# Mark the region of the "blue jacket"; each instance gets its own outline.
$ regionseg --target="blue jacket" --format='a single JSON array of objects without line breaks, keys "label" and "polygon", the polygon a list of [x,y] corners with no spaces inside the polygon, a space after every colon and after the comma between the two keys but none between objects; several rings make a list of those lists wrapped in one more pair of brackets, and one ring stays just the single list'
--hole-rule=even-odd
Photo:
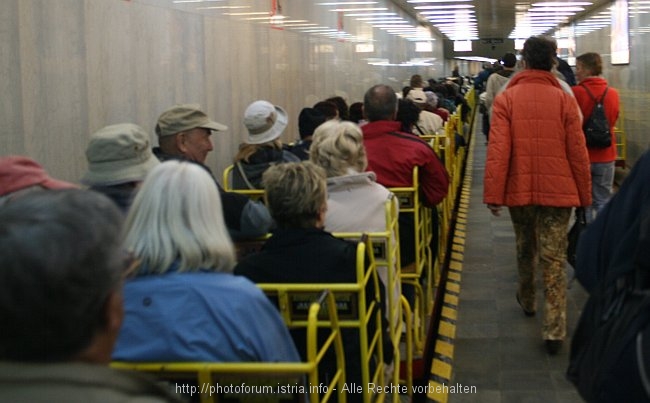
[{"label": "blue jacket", "polygon": [[646,151],[638,160],[619,190],[598,214],[595,220],[581,233],[576,256],[576,277],[590,294],[602,280],[610,283],[621,275],[630,272],[634,269],[634,258],[639,239],[640,221],[644,214],[650,207],[650,151]]},{"label": "blue jacket", "polygon": [[145,275],[134,278],[125,284],[124,293],[125,318],[113,354],[113,360],[167,362],[174,361],[249,362],[253,361],[286,362],[301,361],[291,337],[278,312],[262,291],[246,278],[230,274],[207,271],[180,273],[173,271],[160,275]]}]

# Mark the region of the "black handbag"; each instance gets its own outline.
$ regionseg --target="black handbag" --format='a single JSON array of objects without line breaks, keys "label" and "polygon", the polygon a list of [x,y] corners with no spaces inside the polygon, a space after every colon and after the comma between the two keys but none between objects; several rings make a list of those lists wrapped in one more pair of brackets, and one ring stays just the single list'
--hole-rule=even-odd
[{"label": "black handbag", "polygon": [[586,220],[586,215],[584,207],[579,207],[575,209],[575,219],[574,223],[568,233],[567,261],[571,266],[575,268],[576,258],[576,254],[578,241],[581,233],[587,225]]}]

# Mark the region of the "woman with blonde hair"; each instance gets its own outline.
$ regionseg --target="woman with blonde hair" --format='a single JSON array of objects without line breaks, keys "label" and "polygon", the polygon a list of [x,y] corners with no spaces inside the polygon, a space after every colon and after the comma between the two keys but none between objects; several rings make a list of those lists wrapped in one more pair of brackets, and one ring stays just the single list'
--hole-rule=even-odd
[{"label": "woman with blonde hair", "polygon": [[125,318],[112,358],[127,361],[203,361],[226,362],[251,361],[300,361],[286,327],[276,309],[256,286],[246,279],[232,275],[235,259],[234,247],[226,229],[218,190],[210,174],[198,165],[179,161],[167,161],[154,168],[147,177],[134,201],[125,223],[125,248],[133,253],[140,265],[124,287]]},{"label": "woman with blonde hair", "polygon": [[355,123],[331,120],[324,123],[316,129],[310,151],[310,160],[325,169],[327,174],[328,198],[328,213],[325,218],[325,229],[332,232],[353,231],[384,231],[386,225],[385,221],[384,206],[385,202],[391,195],[390,191],[376,182],[376,178],[374,172],[365,172],[368,164],[365,149],[363,143],[363,136],[359,127]]},{"label": "woman with blonde hair", "polygon": [[[386,228],[386,220],[385,205],[387,200],[392,200],[397,211],[398,201],[389,190],[376,182],[375,173],[366,171],[368,163],[361,130],[355,123],[330,120],[316,128],[310,150],[310,160],[324,169],[327,175],[327,212],[324,223],[325,230],[331,232],[384,232]],[[378,274],[387,290],[389,285],[387,267],[378,267]],[[396,299],[402,293],[397,281],[398,285],[394,291]],[[388,318],[388,308],[385,311]]]}]

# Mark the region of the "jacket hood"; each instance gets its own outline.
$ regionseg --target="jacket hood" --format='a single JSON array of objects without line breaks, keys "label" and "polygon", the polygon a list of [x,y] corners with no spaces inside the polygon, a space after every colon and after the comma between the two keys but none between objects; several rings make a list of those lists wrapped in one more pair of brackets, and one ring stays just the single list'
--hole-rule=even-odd
[{"label": "jacket hood", "polygon": [[583,85],[588,87],[593,93],[594,91],[598,92],[602,92],[608,85],[607,81],[603,77],[593,76],[592,77],[588,77],[579,82],[577,86]]},{"label": "jacket hood", "polygon": [[353,173],[346,175],[334,177],[327,178],[328,187],[334,186],[332,187],[351,185],[360,184],[358,183],[376,182],[376,176],[374,172],[368,171],[367,172],[357,173]]},{"label": "jacket hood", "polygon": [[509,81],[507,87],[508,88],[518,85],[520,83],[532,83],[549,84],[561,89],[563,89],[557,78],[550,72],[541,70],[531,69],[527,69],[513,75]]}]

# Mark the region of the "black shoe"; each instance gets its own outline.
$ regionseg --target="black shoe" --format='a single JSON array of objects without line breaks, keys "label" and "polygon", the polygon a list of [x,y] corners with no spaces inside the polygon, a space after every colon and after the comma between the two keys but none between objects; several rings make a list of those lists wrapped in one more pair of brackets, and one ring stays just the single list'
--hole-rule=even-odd
[{"label": "black shoe", "polygon": [[533,310],[527,310],[523,305],[520,300],[519,294],[517,293],[516,295],[516,299],[518,303],[522,309],[524,313],[527,317],[531,317],[534,316],[536,312]]},{"label": "black shoe", "polygon": [[547,351],[549,355],[556,355],[559,351],[564,341],[560,340],[545,340],[545,346]]}]

